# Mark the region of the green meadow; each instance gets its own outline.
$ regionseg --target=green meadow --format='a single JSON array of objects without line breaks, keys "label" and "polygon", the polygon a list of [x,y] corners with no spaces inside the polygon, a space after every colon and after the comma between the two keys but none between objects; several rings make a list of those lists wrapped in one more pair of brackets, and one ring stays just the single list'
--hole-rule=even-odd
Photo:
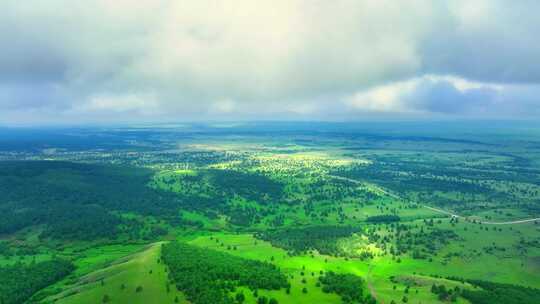
[{"label": "green meadow", "polygon": [[139,252],[129,255],[115,261],[108,266],[98,270],[90,272],[80,277],[73,284],[65,286],[63,292],[47,299],[56,303],[85,303],[102,302],[107,298],[106,302],[115,303],[173,303],[175,298],[182,299],[182,294],[178,292],[173,288],[168,293],[166,289],[167,275],[165,271],[165,266],[159,263],[161,243],[155,243],[145,247]]},{"label": "green meadow", "polygon": [[498,136],[473,137],[440,133],[437,137],[396,135],[389,136],[309,133],[294,136],[278,132],[270,134],[208,134],[204,137],[180,137],[176,134],[133,135],[140,145],[111,151],[66,151],[54,157],[35,154],[33,161],[15,160],[0,162],[0,189],[6,198],[0,205],[5,216],[0,219],[0,295],[1,304],[24,303],[136,303],[248,304],[344,303],[348,304],[447,303],[494,304],[535,303],[540,294],[540,219],[540,167],[540,153],[527,138],[516,137],[502,145]]}]

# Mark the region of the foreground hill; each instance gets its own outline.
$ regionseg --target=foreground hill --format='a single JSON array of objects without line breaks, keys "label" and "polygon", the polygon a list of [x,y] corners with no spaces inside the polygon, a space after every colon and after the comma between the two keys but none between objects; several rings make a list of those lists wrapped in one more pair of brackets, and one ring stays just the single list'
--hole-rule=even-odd
[{"label": "foreground hill", "polygon": [[102,302],[119,303],[174,303],[175,299],[182,300],[184,296],[173,288],[167,289],[167,275],[164,264],[160,263],[160,257],[161,243],[153,243],[139,252],[122,258],[113,262],[111,266],[95,271],[78,278],[76,282],[66,287],[62,293],[48,298],[44,302],[53,301],[57,303],[98,303]]}]

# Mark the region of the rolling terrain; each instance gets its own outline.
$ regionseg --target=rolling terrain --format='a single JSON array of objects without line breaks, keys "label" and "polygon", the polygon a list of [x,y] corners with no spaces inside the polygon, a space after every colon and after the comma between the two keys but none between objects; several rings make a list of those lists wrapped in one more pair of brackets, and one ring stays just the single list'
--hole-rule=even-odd
[{"label": "rolling terrain", "polygon": [[[290,303],[536,303],[540,296],[540,152],[537,137],[490,133],[475,137],[442,129],[433,134],[374,132],[343,128],[345,132],[323,132],[301,125],[289,130],[278,124],[272,128],[246,127],[193,129],[174,128],[118,131],[86,130],[79,136],[101,138],[89,147],[65,138],[77,134],[64,135],[58,147],[43,147],[41,141],[22,149],[14,143],[0,154],[0,209],[5,216],[0,219],[0,296],[2,303]],[[44,280],[39,273],[49,273],[50,280]]]}]

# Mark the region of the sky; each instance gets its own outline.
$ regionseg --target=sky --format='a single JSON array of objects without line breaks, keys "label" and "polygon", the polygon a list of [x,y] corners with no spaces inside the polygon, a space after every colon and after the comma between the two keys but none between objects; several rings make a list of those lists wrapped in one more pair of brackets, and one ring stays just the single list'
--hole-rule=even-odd
[{"label": "sky", "polygon": [[467,0],[437,1],[356,0],[310,1],[284,0],[231,1],[89,0],[83,1],[53,0],[1,0],[0,8],[0,124],[71,124],[101,122],[143,122],[225,120],[319,120],[338,121],[444,119],[540,119],[540,0],[500,1]]}]

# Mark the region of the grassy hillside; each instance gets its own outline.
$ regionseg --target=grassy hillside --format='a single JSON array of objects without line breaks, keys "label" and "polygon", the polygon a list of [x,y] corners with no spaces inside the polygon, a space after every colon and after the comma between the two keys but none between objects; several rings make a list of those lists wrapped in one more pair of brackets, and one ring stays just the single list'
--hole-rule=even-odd
[{"label": "grassy hillside", "polygon": [[[540,219],[540,169],[540,148],[532,137],[503,137],[493,134],[482,137],[440,134],[436,137],[399,134],[384,135],[316,132],[255,134],[244,130],[243,134],[230,134],[225,131],[205,136],[158,132],[142,137],[133,132],[125,140],[146,148],[129,150],[99,150],[78,151],[48,149],[44,152],[1,152],[0,175],[0,266],[2,273],[17,273],[59,259],[73,265],[52,280],[43,280],[40,276],[16,275],[29,283],[23,298],[45,303],[163,303],[186,302],[210,287],[216,289],[226,304],[241,293],[249,304],[274,300],[281,304],[304,303],[348,303],[347,297],[356,297],[355,302],[400,303],[483,303],[481,299],[498,299],[501,292],[521,301],[533,301],[540,293]],[[167,254],[168,266],[164,265],[160,244],[178,242],[189,247],[178,247]],[[2,286],[0,298],[20,294],[16,280]],[[245,266],[277,275],[254,277]],[[210,277],[199,276],[197,270],[205,267]],[[286,278],[267,288],[280,275]]]},{"label": "grassy hillside", "polygon": [[[167,274],[165,271],[165,266],[159,262],[160,258],[161,243],[154,243],[146,248],[142,251],[115,261],[111,266],[95,271],[81,277],[71,286],[61,293],[46,300],[49,301],[55,301],[55,303],[67,304],[72,303],[101,303],[104,298],[108,298],[108,303],[174,303],[175,298],[182,300],[184,296],[173,287],[168,293],[166,288],[167,282]],[[137,287],[142,287],[142,291],[137,291]]]}]

